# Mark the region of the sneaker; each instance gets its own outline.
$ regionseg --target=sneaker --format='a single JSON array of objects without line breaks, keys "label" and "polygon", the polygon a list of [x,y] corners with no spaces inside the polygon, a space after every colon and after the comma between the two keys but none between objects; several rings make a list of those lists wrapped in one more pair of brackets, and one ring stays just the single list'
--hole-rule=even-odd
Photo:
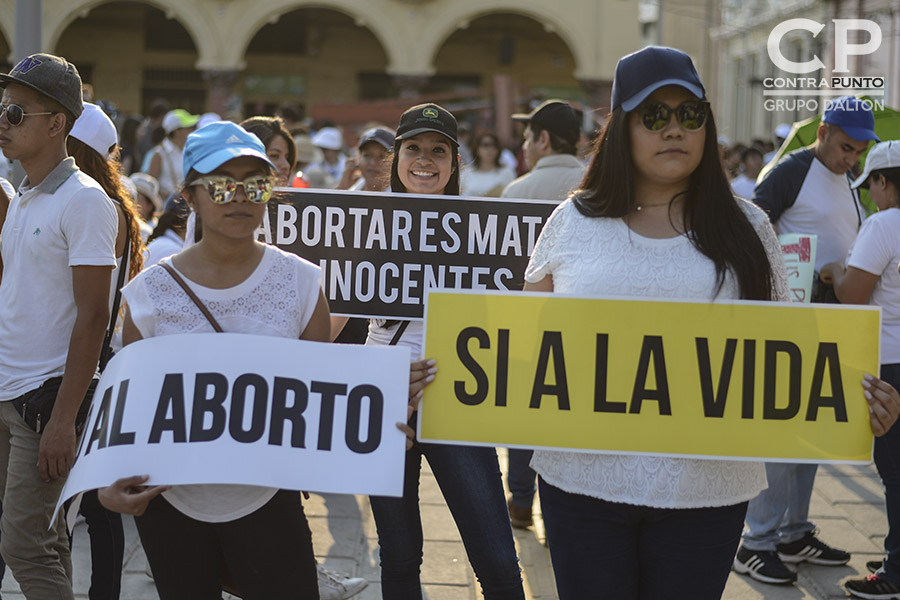
[{"label": "sneaker", "polygon": [[795,542],[777,545],[778,556],[785,562],[798,563],[806,561],[813,564],[831,566],[843,565],[849,562],[850,554],[846,551],[830,547],[815,536],[815,532],[811,531]]},{"label": "sneaker", "polygon": [[328,570],[321,565],[317,563],[317,575],[320,600],[346,600],[357,594],[367,587],[368,583],[364,578],[351,577]]},{"label": "sneaker", "polygon": [[883,568],[883,560],[872,560],[866,562],[866,567],[870,573],[876,573]]},{"label": "sneaker", "polygon": [[872,574],[863,579],[856,579],[847,581],[844,585],[847,591],[854,596],[865,599],[880,600],[900,599],[900,586],[895,585],[882,579],[876,574]]},{"label": "sneaker", "polygon": [[791,584],[797,580],[797,574],[790,570],[779,558],[777,553],[771,550],[755,551],[746,549],[742,545],[738,550],[733,563],[733,568],[737,573],[746,574],[757,581],[774,584]]},{"label": "sneaker", "polygon": [[532,507],[524,508],[513,503],[511,498],[507,502],[511,525],[516,528],[525,529],[533,525]]}]

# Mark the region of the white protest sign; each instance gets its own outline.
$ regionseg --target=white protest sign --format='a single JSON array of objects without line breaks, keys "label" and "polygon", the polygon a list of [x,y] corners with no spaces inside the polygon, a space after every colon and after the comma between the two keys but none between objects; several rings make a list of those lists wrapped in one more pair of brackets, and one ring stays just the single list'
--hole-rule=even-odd
[{"label": "white protest sign", "polygon": [[394,424],[407,421],[409,354],[408,348],[340,345],[244,334],[212,333],[163,336],[147,339],[125,347],[107,366],[95,394],[73,467],[60,498],[60,503],[80,492],[109,485],[120,477],[149,474],[148,484],[244,484],[297,490],[401,496],[406,437]]},{"label": "white protest sign", "polygon": [[803,234],[780,234],[779,239],[787,272],[790,289],[791,301],[795,302],[810,303],[812,294],[813,280],[815,276],[815,267],[817,240],[817,235]]}]

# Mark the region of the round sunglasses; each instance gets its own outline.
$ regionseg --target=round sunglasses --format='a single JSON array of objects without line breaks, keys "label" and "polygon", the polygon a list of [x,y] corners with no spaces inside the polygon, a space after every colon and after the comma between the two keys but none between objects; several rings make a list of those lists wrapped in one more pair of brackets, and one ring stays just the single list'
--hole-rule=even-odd
[{"label": "round sunglasses", "polygon": [[274,178],[267,176],[255,176],[239,181],[231,177],[222,175],[213,175],[198,179],[191,184],[204,186],[208,193],[212,202],[218,204],[226,204],[233,200],[239,186],[243,187],[245,195],[250,202],[258,204],[266,203],[270,199],[274,185]]},{"label": "round sunglasses", "polygon": [[660,102],[650,102],[643,104],[636,109],[642,126],[649,131],[654,132],[660,131],[666,127],[670,121],[672,114],[674,114],[679,125],[687,131],[696,131],[703,127],[709,113],[709,103],[702,100],[690,100],[682,103],[674,109]]},{"label": "round sunglasses", "polygon": [[10,104],[6,105],[0,105],[0,118],[5,114],[8,122],[11,126],[17,126],[21,124],[25,117],[32,116],[48,115],[55,114],[52,112],[25,113],[21,106],[15,104]]}]

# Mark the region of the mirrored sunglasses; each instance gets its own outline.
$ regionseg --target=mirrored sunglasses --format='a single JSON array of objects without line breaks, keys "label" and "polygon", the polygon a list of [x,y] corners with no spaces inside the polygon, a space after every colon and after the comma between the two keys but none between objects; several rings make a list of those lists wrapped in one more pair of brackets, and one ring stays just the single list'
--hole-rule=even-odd
[{"label": "mirrored sunglasses", "polygon": [[13,126],[17,126],[20,125],[25,117],[31,116],[50,115],[55,113],[49,112],[25,113],[20,105],[12,104],[7,105],[0,105],[0,118],[5,114],[8,123]]},{"label": "mirrored sunglasses", "polygon": [[213,175],[198,179],[191,184],[204,186],[208,193],[212,202],[218,204],[228,203],[233,200],[239,186],[243,187],[245,194],[249,202],[260,204],[266,203],[270,199],[275,183],[274,178],[267,176],[254,176],[241,181],[227,176]]},{"label": "mirrored sunglasses", "polygon": [[643,104],[636,109],[642,126],[649,131],[654,132],[660,131],[666,127],[670,121],[672,114],[674,114],[679,125],[687,131],[695,131],[703,127],[709,113],[709,106],[707,102],[702,100],[691,100],[682,103],[674,109],[662,103],[656,102],[651,102]]}]

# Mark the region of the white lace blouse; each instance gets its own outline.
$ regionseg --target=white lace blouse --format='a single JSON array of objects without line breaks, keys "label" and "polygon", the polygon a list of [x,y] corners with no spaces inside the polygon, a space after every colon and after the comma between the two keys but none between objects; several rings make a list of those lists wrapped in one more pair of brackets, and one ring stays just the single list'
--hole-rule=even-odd
[{"label": "white lace blouse", "polygon": [[[266,246],[262,260],[250,276],[232,288],[217,289],[201,286],[179,273],[225,331],[231,333],[245,333],[298,339],[308,324],[318,301],[320,270],[318,266],[271,246]],[[183,333],[213,333],[214,329],[207,319],[167,271],[157,264],[137,275],[123,290],[133,322],[143,338]],[[275,495],[277,489],[246,485],[199,484],[175,486],[162,494],[175,508],[192,518],[209,522],[231,521],[251,513],[263,506]],[[161,261],[171,264],[171,257]]]},{"label": "white lace blouse", "polygon": [[[630,230],[622,219],[589,218],[580,214],[572,201],[567,200],[556,209],[541,233],[525,275],[526,281],[535,283],[552,274],[554,292],[590,296],[614,297],[623,296],[672,299],[739,299],[736,279],[729,273],[717,295],[715,264],[693,247],[686,235],[664,239],[646,238]],[[547,482],[563,490],[609,501],[663,508],[693,508],[731,505],[751,499],[766,487],[764,464],[757,462],[537,450],[530,464]],[[774,283],[773,299],[789,301],[788,281],[778,240],[765,214],[751,203],[738,200],[762,241],[772,266]]]}]

